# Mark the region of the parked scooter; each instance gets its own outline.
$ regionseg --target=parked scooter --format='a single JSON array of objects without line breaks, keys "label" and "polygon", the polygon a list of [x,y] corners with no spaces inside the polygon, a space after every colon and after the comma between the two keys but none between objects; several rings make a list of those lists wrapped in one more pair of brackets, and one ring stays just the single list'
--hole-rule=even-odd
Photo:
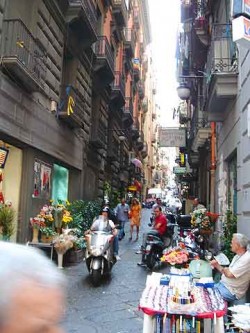
[{"label": "parked scooter", "polygon": [[104,231],[93,231],[85,236],[87,245],[86,250],[85,259],[86,257],[86,264],[89,272],[92,279],[93,286],[98,286],[100,283],[103,276],[110,273],[113,266],[116,262],[116,258],[114,256],[113,249],[113,245],[114,235]]}]

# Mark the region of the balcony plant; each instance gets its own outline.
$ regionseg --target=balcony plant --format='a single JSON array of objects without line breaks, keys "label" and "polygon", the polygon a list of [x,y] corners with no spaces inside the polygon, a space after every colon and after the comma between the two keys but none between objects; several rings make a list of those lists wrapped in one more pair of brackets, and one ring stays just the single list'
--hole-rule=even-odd
[{"label": "balcony plant", "polygon": [[3,203],[0,204],[0,234],[2,234],[2,239],[8,241],[13,234],[15,230],[14,223],[15,215],[15,211],[10,202],[6,202],[5,204]]}]

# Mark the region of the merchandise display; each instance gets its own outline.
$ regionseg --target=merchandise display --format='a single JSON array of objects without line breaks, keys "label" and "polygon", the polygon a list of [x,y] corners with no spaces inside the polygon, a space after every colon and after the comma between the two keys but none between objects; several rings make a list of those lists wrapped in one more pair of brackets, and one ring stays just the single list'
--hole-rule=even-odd
[{"label": "merchandise display", "polygon": [[170,274],[157,276],[157,273],[153,273],[152,279],[149,278],[140,300],[140,309],[147,315],[154,317],[155,321],[155,333],[162,333],[194,332],[198,333],[203,332],[202,327],[204,326],[203,319],[212,319],[215,326],[217,318],[222,318],[226,311],[226,304],[216,289],[213,288],[213,282],[206,280],[202,280],[196,284],[188,270],[184,269],[171,269]]},{"label": "merchandise display", "polygon": [[246,332],[250,332],[250,303],[247,303],[243,305],[236,305],[228,308],[232,313],[232,322],[234,326],[245,331]]}]

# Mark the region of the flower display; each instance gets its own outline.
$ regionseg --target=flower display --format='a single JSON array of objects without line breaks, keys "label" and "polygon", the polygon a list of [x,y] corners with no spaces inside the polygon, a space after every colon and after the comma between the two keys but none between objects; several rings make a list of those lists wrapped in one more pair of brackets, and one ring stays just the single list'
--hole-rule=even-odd
[{"label": "flower display", "polygon": [[36,217],[30,218],[30,223],[32,227],[36,229],[40,229],[42,227],[46,227],[45,220],[43,217],[38,214]]},{"label": "flower display", "polygon": [[67,252],[67,250],[68,250],[73,247],[74,242],[76,241],[76,237],[64,231],[63,232],[63,233],[54,237],[53,240],[54,247],[56,250],[58,254],[63,254]]},{"label": "flower display", "polygon": [[201,208],[203,209],[198,209],[193,211],[191,214],[192,219],[191,220],[192,227],[196,228],[198,227],[199,228],[208,230],[213,228],[213,225],[216,221],[219,215],[215,213],[209,212],[205,209],[207,208]]},{"label": "flower display", "polygon": [[62,224],[67,224],[73,220],[73,219],[70,212],[69,212],[68,208],[70,205],[70,204],[67,200],[65,203],[59,199],[57,205],[52,199],[50,202],[50,209],[53,215],[54,220],[54,224],[56,228],[61,228],[62,226]]},{"label": "flower display", "polygon": [[166,251],[163,255],[161,259],[162,262],[165,262],[170,264],[171,265],[180,265],[184,264],[188,262],[189,256],[188,251],[184,248],[186,247],[179,246]]}]

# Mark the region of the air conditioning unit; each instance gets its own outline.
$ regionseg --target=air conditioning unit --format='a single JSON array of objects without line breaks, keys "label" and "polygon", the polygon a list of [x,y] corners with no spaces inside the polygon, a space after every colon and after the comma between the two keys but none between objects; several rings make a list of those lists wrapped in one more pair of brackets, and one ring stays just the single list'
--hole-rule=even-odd
[{"label": "air conditioning unit", "polygon": [[129,153],[129,163],[131,163],[132,159],[136,158],[135,157],[135,152],[131,151]]}]

